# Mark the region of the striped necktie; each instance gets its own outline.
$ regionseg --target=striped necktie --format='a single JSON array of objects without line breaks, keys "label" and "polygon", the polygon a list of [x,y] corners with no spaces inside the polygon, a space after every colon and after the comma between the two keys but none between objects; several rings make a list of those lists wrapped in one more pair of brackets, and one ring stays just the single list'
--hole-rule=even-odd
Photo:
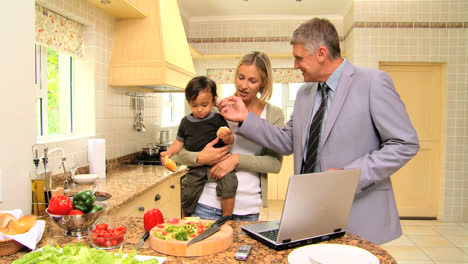
[{"label": "striped necktie", "polygon": [[328,99],[328,92],[329,88],[325,82],[321,86],[319,83],[319,90],[322,96],[321,103],[317,111],[314,116],[310,127],[308,141],[307,150],[307,154],[305,162],[303,162],[302,173],[310,173],[314,172],[314,169],[318,161],[317,158],[318,150],[320,139],[321,133],[321,129],[325,112],[326,112]]}]

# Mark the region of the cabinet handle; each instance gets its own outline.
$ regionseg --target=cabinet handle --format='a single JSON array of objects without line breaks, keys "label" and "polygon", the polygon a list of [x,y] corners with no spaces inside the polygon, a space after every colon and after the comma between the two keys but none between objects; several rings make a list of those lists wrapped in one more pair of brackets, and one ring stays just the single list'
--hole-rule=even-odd
[{"label": "cabinet handle", "polygon": [[175,189],[175,185],[171,185],[170,188]]},{"label": "cabinet handle", "polygon": [[143,211],[145,210],[143,206],[139,206],[141,207],[138,207],[138,211],[144,212]]},{"label": "cabinet handle", "polygon": [[154,201],[157,201],[161,199],[161,198],[160,194],[156,194],[155,199],[154,197]]}]

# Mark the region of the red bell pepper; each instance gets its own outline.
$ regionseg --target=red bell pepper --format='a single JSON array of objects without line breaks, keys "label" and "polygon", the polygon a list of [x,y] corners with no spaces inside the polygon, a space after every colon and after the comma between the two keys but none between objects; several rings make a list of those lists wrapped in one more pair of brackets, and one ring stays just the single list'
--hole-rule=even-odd
[{"label": "red bell pepper", "polygon": [[163,224],[164,223],[164,219],[162,214],[160,210],[155,208],[147,211],[144,215],[144,227],[147,232],[148,232],[154,227],[159,224]]},{"label": "red bell pepper", "polygon": [[49,202],[48,212],[51,214],[58,215],[67,215],[70,211],[74,209],[73,204],[73,203],[69,197],[63,195],[59,195],[51,198]]}]

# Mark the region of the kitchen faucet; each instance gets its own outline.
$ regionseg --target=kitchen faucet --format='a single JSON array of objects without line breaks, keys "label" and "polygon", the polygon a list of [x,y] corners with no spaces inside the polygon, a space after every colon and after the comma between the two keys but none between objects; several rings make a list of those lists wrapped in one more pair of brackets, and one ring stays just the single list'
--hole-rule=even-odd
[{"label": "kitchen faucet", "polygon": [[[62,156],[59,167],[63,169],[63,174],[65,179],[64,182],[64,189],[68,191],[69,187],[68,178],[66,174],[66,170],[65,161],[66,161],[65,152],[62,148],[54,148],[50,150],[44,144],[44,150],[43,148],[44,153],[42,157],[38,158],[37,157],[37,146],[39,145],[33,145],[33,151],[35,147],[35,156],[34,163],[37,169],[38,165],[41,159],[43,161],[44,169],[46,177],[47,177],[47,172],[48,156],[53,153],[59,151],[62,153]],[[52,183],[51,178],[48,179],[49,185],[49,190],[53,189],[52,188]],[[52,197],[47,197],[50,198]]]}]

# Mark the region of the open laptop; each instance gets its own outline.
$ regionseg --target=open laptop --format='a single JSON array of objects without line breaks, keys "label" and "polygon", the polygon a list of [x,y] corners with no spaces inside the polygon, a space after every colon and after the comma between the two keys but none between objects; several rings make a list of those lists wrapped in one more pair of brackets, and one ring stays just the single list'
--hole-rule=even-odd
[{"label": "open laptop", "polygon": [[340,170],[298,175],[294,175],[290,177],[282,214],[281,221],[275,221],[265,222],[247,225],[241,227],[242,230],[257,240],[276,250],[280,250],[287,249],[340,237],[344,235],[355,194],[361,171],[360,169],[350,169],[348,170]]}]

